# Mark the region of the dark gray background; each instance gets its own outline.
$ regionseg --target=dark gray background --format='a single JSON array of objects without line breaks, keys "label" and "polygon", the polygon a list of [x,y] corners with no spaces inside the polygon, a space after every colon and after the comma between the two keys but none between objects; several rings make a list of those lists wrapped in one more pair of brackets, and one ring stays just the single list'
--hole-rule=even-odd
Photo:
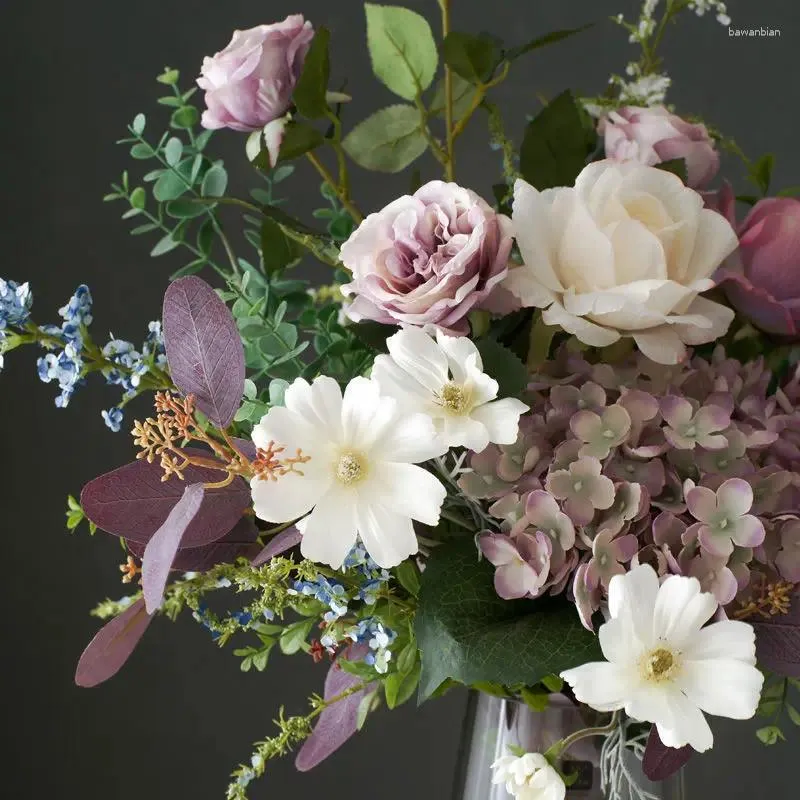
[{"label": "dark gray background", "polygon": [[[63,498],[93,476],[132,458],[130,437],[105,430],[98,412],[117,396],[95,384],[79,394],[66,412],[53,408],[53,387],[38,383],[31,351],[11,352],[0,380],[3,534],[0,606],[2,620],[3,797],[149,800],[222,798],[229,768],[249,755],[251,742],[268,733],[279,705],[300,712],[308,693],[320,689],[325,671],[304,658],[276,656],[265,674],[240,674],[237,659],[213,646],[206,633],[187,617],[174,625],[158,620],[123,673],[97,690],[78,690],[71,681],[78,656],[99,625],[86,614],[99,598],[120,596],[118,544],[110,537],[63,533]],[[276,20],[295,10],[331,27],[336,78],[346,78],[355,101],[347,111],[348,125],[395,99],[370,76],[361,4],[352,0],[141,0],[137,2],[5,0],[0,11],[2,140],[1,275],[34,285],[36,320],[49,323],[79,281],[90,284],[95,298],[95,337],[108,330],[139,342],[147,319],[157,318],[167,276],[180,260],[147,258],[152,242],[129,238],[118,206],[99,203],[109,181],[129,165],[125,150],[112,144],[137,111],[152,112],[159,87],[151,80],[167,63],[184,71],[184,85],[197,73],[203,55],[224,47],[232,29]],[[800,160],[797,155],[796,54],[800,39],[800,8],[794,0],[730,0],[734,24],[782,28],[781,40],[735,40],[715,21],[688,19],[668,36],[665,52],[675,87],[670,98],[684,113],[699,113],[737,139],[750,155],[770,150],[778,154],[776,188],[800,183]],[[436,800],[449,796],[466,696],[457,692],[418,711],[412,706],[373,717],[365,733],[308,776],[294,773],[290,760],[275,764],[252,798],[350,796]],[[538,93],[551,97],[567,86],[586,94],[600,92],[610,71],[621,71],[631,51],[622,31],[605,21],[610,14],[635,8],[631,0],[491,0],[454,0],[456,29],[487,29],[514,44],[558,28],[599,21],[591,32],[523,60],[496,95],[516,136]],[[689,798],[795,797],[790,769],[800,738],[791,730],[789,742],[768,752],[752,737],[753,723],[719,724],[717,749],[689,767]],[[488,196],[498,165],[479,121],[459,146],[459,180]],[[353,191],[362,209],[374,209],[405,189],[407,178],[389,179],[356,170]],[[226,156],[236,185],[247,186],[242,136],[224,131],[213,142]],[[306,212],[317,203],[317,181],[302,165],[291,185],[293,210]],[[436,0],[408,0],[407,5],[434,17]],[[425,178],[435,177],[434,165],[425,162]]]}]

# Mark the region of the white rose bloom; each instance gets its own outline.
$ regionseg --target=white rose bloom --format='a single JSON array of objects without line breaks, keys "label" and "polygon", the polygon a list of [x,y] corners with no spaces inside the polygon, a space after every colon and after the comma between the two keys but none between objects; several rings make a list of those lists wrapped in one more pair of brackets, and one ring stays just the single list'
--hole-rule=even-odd
[{"label": "white rose bloom", "polygon": [[520,800],[564,800],[566,793],[566,786],[561,776],[540,753],[528,753],[520,757],[512,755],[500,757],[492,764],[493,774],[492,782],[497,785],[504,784],[509,795]]},{"label": "white rose bloom", "polygon": [[591,346],[609,346],[624,336],[632,336],[640,350],[652,360],[666,364],[679,363],[686,355],[685,345],[697,345],[712,341],[725,333],[734,315],[730,309],[697,295],[715,286],[710,276],[739,243],[733,229],[722,215],[705,208],[700,194],[684,186],[677,176],[654,167],[606,160],[588,165],[577,178],[574,188],[554,188],[540,192],[521,179],[515,182],[513,228],[525,265],[511,269],[504,285],[526,306],[543,307],[543,322],[559,326]]},{"label": "white rose bloom", "polygon": [[437,330],[435,340],[418,328],[406,328],[387,339],[389,354],[376,357],[371,375],[382,392],[397,399],[405,410],[427,414],[432,419],[445,447],[463,446],[475,452],[483,451],[489,443],[512,444],[517,440],[520,415],[528,410],[528,406],[514,398],[497,399],[499,383],[483,372],[482,358],[475,344],[469,338],[448,336]]},{"label": "white rose bloom", "polygon": [[447,490],[432,474],[415,464],[444,454],[430,417],[402,412],[394,399],[380,395],[377,384],[365,378],[354,378],[342,393],[335,380],[322,376],[310,383],[298,378],[285,392],[285,407],[272,407],[253,430],[252,438],[257,447],[265,451],[273,444],[284,449],[276,458],[293,457],[299,448],[305,460],[275,479],[257,476],[250,482],[256,516],[274,523],[296,521],[302,535],[301,550],[303,557],[339,568],[359,537],[372,559],[383,568],[395,566],[419,550],[412,519],[435,527]]},{"label": "white rose bloom", "polygon": [[747,719],[755,716],[764,677],[756,667],[753,627],[742,621],[726,620],[703,627],[716,611],[719,604],[712,594],[701,592],[698,579],[672,575],[659,586],[658,574],[648,565],[641,565],[626,574],[613,577],[609,587],[609,610],[611,619],[599,628],[600,645],[607,662],[588,663],[560,674],[570,684],[578,701],[605,712],[621,709],[632,719],[654,723],[664,744],[677,749],[688,744],[700,753],[713,747],[713,734],[703,713],[734,719]]}]

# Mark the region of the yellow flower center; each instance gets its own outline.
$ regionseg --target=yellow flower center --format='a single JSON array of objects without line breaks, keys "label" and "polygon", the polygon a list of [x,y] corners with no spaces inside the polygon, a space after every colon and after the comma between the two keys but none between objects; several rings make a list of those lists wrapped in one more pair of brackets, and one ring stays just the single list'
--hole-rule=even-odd
[{"label": "yellow flower center", "polygon": [[362,456],[356,453],[350,452],[344,452],[339,457],[335,470],[336,477],[342,483],[346,485],[351,485],[363,479],[366,473],[366,465]]},{"label": "yellow flower center", "polygon": [[440,403],[445,410],[454,415],[465,415],[471,408],[470,397],[469,393],[464,386],[454,383],[448,383],[442,389],[439,396]]},{"label": "yellow flower center", "polygon": [[675,655],[671,651],[664,648],[658,648],[644,657],[643,662],[643,670],[647,678],[652,681],[659,682],[668,680],[671,678],[677,663]]}]

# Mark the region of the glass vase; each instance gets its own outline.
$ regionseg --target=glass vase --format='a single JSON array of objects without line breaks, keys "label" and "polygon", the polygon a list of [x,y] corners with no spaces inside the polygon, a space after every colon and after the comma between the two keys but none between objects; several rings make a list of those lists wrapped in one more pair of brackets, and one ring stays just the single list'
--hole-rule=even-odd
[{"label": "glass vase", "polygon": [[[534,711],[523,703],[472,691],[469,700],[460,752],[457,778],[453,800],[513,800],[503,785],[493,785],[491,764],[499,757],[510,754],[509,746],[519,747],[528,752],[544,753],[552,744],[581,729],[595,725],[597,721],[585,716],[592,711],[577,706],[562,695],[551,696],[549,705],[543,712]],[[656,784],[648,780],[643,773],[640,759],[630,747],[608,748],[602,750],[604,737],[594,736],[579,741],[565,753],[563,765],[566,774],[577,773],[577,780],[567,789],[566,800],[685,800],[683,773],[679,772],[666,781]],[[629,742],[631,736],[622,728],[616,732],[617,737],[624,735]],[[644,744],[642,736],[635,744],[640,754]]]}]

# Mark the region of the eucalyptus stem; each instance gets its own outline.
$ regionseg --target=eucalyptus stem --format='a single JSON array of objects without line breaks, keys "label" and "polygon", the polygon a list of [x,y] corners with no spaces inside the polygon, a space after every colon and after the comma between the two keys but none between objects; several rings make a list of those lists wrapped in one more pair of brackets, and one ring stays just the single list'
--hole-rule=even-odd
[{"label": "eucalyptus stem", "polygon": [[607,725],[586,728],[575,732],[556,743],[549,749],[545,755],[554,758],[558,758],[573,745],[582,739],[597,736],[605,736],[613,732],[619,723],[621,713],[618,709],[613,714],[611,719]]},{"label": "eucalyptus stem", "polygon": [[306,155],[308,159],[326,183],[333,189],[342,205],[346,209],[353,219],[356,224],[360,224],[363,220],[363,215],[333,178],[329,171],[313,152],[307,152]]},{"label": "eucalyptus stem", "polygon": [[[444,72],[445,114],[447,159],[445,166],[447,180],[453,181],[455,176],[455,157],[453,119],[454,108],[453,95],[453,78],[452,71],[449,65],[445,62]],[[451,20],[451,0],[440,0],[442,16],[442,36],[444,40],[450,32]]]},{"label": "eucalyptus stem", "polygon": [[462,134],[471,118],[477,109],[482,105],[488,90],[496,86],[506,79],[510,69],[510,63],[506,61],[498,75],[488,82],[484,84],[479,84],[476,88],[470,105],[465,113],[456,124],[453,130],[453,139],[457,139]]}]

